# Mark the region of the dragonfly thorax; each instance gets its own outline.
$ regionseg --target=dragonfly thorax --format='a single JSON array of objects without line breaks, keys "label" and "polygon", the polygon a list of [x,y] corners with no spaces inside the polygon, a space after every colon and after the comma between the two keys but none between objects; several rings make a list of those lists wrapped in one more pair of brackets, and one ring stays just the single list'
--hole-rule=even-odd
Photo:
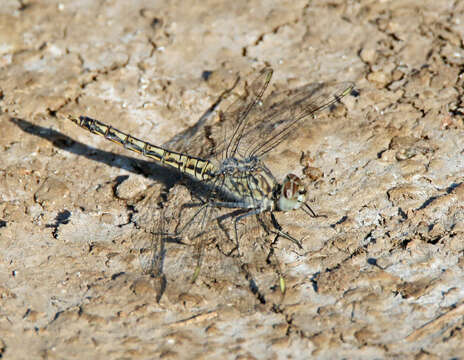
[{"label": "dragonfly thorax", "polygon": [[247,174],[255,172],[259,170],[262,166],[258,158],[256,157],[249,157],[245,159],[238,159],[233,157],[231,158],[227,158],[223,160],[220,166],[220,173],[225,174],[231,175],[238,174]]},{"label": "dragonfly thorax", "polygon": [[261,209],[261,211],[273,210],[276,208],[275,195],[280,187],[269,169],[256,157],[250,157],[245,159],[229,158],[225,159],[219,166],[215,182],[221,185],[221,191],[234,201],[237,207],[255,209]]},{"label": "dragonfly thorax", "polygon": [[288,174],[284,180],[281,187],[280,195],[277,200],[277,206],[278,210],[283,211],[288,211],[297,209],[301,207],[304,202],[306,198],[306,190],[304,185],[301,179],[297,176],[293,174]]}]

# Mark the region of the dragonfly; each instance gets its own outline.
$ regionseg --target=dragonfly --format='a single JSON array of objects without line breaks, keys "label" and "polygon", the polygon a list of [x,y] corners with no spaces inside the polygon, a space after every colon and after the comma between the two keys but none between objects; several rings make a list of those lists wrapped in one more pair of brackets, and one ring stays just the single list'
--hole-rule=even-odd
[{"label": "dragonfly", "polygon": [[[164,166],[172,168],[205,186],[206,190],[195,214],[177,233],[182,234],[195,221],[200,223],[198,233],[203,232],[211,219],[216,219],[213,214],[215,209],[233,209],[233,229],[237,252],[239,248],[238,224],[244,219],[266,213],[283,212],[301,209],[312,217],[318,217],[306,201],[307,191],[301,178],[291,173],[287,174],[282,182],[278,181],[263,161],[263,157],[278,146],[283,141],[297,132],[300,125],[320,112],[340,102],[343,97],[355,91],[354,84],[350,82],[332,83],[323,82],[309,84],[295,89],[272,93],[266,97],[264,95],[271,81],[273,69],[265,66],[250,83],[246,83],[244,94],[236,100],[223,112],[219,112],[220,122],[225,125],[210,134],[214,141],[214,148],[208,157],[197,157],[184,152],[173,151],[137,138],[100,121],[86,116],[75,117],[70,114],[69,119],[81,127],[104,138],[151,159]],[[271,232],[288,239],[302,249],[301,242],[285,231],[273,220]],[[198,221],[200,213],[202,220]],[[196,270],[194,278],[198,275]]]}]

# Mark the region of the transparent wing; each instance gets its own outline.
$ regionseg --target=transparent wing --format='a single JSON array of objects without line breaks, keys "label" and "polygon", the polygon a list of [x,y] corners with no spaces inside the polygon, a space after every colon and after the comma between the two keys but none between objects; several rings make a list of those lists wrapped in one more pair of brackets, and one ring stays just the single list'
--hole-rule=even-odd
[{"label": "transparent wing", "polygon": [[165,220],[164,214],[161,210],[156,218],[155,223],[151,231],[144,234],[142,243],[138,250],[139,254],[139,261],[143,274],[149,275],[153,277],[159,277],[163,275],[163,264],[165,256],[165,244],[169,237],[166,235]]},{"label": "transparent wing", "polygon": [[242,146],[241,142],[244,134],[250,126],[249,122],[252,118],[249,114],[255,113],[270,82],[273,72],[271,68],[266,67],[259,71],[258,74],[251,83],[244,82],[244,93],[237,98],[225,111],[220,113],[220,119],[219,123],[212,127],[210,136],[215,147],[212,157],[225,159],[235,157],[238,151]]},{"label": "transparent wing", "polygon": [[146,246],[139,249],[139,259],[143,274],[150,275],[154,277],[158,277],[162,275],[162,262],[164,251],[164,240],[161,235],[157,234],[153,234],[153,239]]},{"label": "transparent wing", "polygon": [[[231,88],[224,91],[217,100],[203,115],[195,125],[181,133],[177,135],[172,139],[162,145],[169,149],[204,158],[234,157],[240,143],[243,133],[247,127],[247,123],[251,117],[247,116],[260,101],[270,81],[273,72],[271,68],[263,68],[250,84],[246,80],[242,81],[238,78]],[[221,112],[219,123],[211,122],[210,116],[214,114],[216,109],[222,101],[229,102],[236,94],[232,92],[236,88],[244,88],[244,93],[240,96],[227,107],[225,112]]]},{"label": "transparent wing", "polygon": [[234,157],[240,147],[245,134],[250,125],[250,121],[253,117],[249,116],[260,102],[270,82],[273,72],[272,68],[263,68],[260,72],[256,79],[251,84],[247,89],[245,97],[236,101],[227,111],[223,116],[224,120],[227,122],[235,123],[235,128],[230,136],[224,140],[227,144],[225,150],[225,157],[228,158]]},{"label": "transparent wing", "polygon": [[346,83],[312,83],[293,90],[288,90],[283,92],[272,94],[262,102],[259,107],[256,107],[255,112],[248,114],[251,118],[246,129],[241,134],[240,147],[237,151],[242,157],[256,156],[260,157],[270,151],[296,130],[301,123],[321,111],[328,108],[350,93],[355,88],[352,83],[344,82]]},{"label": "transparent wing", "polygon": [[213,104],[208,108],[194,125],[179,133],[167,142],[163,144],[165,148],[179,152],[202,158],[211,158],[216,152],[216,145],[213,139],[209,137],[209,130],[214,122],[215,116],[220,104],[228,98],[239,82],[240,78],[237,78],[231,88],[224,90]]},{"label": "transparent wing", "polygon": [[263,97],[271,79],[273,69],[263,68],[249,86],[245,85],[245,92],[228,109],[221,114],[221,122],[210,132],[216,146],[215,157],[220,158],[261,156],[274,148],[294,131],[302,122],[338,102],[354,89],[354,84],[349,82],[334,83],[336,82],[314,83],[308,84],[295,89],[272,93],[267,97]]},{"label": "transparent wing", "polygon": [[[231,89],[226,90],[192,129],[188,129],[189,133],[182,134],[182,141],[177,137],[164,145],[168,148],[206,158],[224,159],[234,157],[262,156],[276,146],[292,133],[301,123],[312,116],[336,103],[354,89],[354,85],[348,82],[336,83],[311,83],[295,89],[272,93],[269,97],[264,97],[265,92],[269,85],[273,72],[272,68],[266,67],[259,71],[251,82],[237,80]],[[228,100],[237,95],[233,89],[243,87],[244,91],[224,112],[220,112],[219,120],[207,125],[205,121],[206,117],[212,114],[221,101]]]}]

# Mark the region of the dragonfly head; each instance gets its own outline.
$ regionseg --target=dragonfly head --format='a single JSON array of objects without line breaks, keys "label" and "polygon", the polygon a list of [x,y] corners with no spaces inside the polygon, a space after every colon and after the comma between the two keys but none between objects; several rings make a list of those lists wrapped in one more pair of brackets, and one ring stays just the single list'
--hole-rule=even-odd
[{"label": "dragonfly head", "polygon": [[288,174],[282,183],[281,192],[280,196],[278,200],[278,206],[279,210],[284,211],[294,210],[300,208],[305,201],[307,192],[303,183],[301,179],[297,176],[293,174]]},{"label": "dragonfly head", "polygon": [[284,180],[282,184],[281,192],[280,196],[278,200],[278,209],[282,211],[286,211],[299,209],[303,205],[303,209],[306,213],[312,217],[317,217],[313,210],[305,203],[307,191],[301,179],[297,176],[293,174],[288,174]]}]

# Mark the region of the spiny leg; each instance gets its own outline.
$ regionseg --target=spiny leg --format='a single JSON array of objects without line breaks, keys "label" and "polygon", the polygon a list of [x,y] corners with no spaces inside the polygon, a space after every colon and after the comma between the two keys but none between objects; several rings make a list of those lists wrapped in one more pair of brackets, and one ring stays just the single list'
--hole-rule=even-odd
[{"label": "spiny leg", "polygon": [[[281,230],[281,228],[272,212],[270,212],[271,221],[274,229],[269,231],[277,235],[273,243],[276,241],[279,236],[281,236],[293,242],[301,249],[303,248],[300,242],[289,234]],[[259,221],[265,230],[268,231],[267,227],[259,216],[262,212],[258,209],[254,209],[254,210],[246,213],[235,218],[234,222],[234,226],[236,239],[238,239],[237,224],[240,220],[248,216],[256,215]],[[272,249],[272,253],[276,262],[278,271],[279,279],[279,283],[280,289],[282,294],[285,294],[286,288],[286,284],[285,279],[282,274],[280,264]],[[238,242],[237,245],[238,248]]]},{"label": "spiny leg", "polygon": [[[277,268],[277,273],[279,277],[279,285],[282,295],[284,295],[286,290],[286,284],[285,279],[282,273],[280,262],[275,254],[274,247],[280,235],[274,231],[269,228],[265,221],[260,215],[263,214],[265,217],[266,213],[261,213],[256,215],[256,217],[261,226],[266,232],[268,235],[271,233],[275,235],[275,239],[271,242],[270,251],[267,258],[267,263],[271,263],[270,257],[273,258]],[[271,222],[276,220],[272,220],[272,216],[271,215]],[[275,225],[273,222],[272,226],[275,227]]]},{"label": "spiny leg", "polygon": [[[286,232],[283,231],[275,218],[275,217],[271,211],[270,213],[274,230],[271,230],[272,232],[289,240],[296,244],[300,249],[303,249],[301,242]],[[254,209],[242,215],[236,217],[234,221],[234,225],[235,237],[237,245],[237,247],[239,246],[238,239],[238,232],[237,227],[238,221],[239,221],[244,218],[253,215],[258,215],[262,213],[261,209]]]},{"label": "spiny leg", "polygon": [[[209,185],[210,185],[208,192],[206,195],[206,201],[199,210],[195,214],[190,221],[191,223],[198,215],[202,210],[202,218],[200,222],[201,223],[199,227],[200,229],[198,238],[200,239],[197,244],[200,244],[200,248],[196,250],[198,250],[197,259],[197,265],[193,276],[192,277],[192,283],[195,282],[200,273],[203,255],[203,245],[201,244],[201,240],[204,234],[206,234],[205,230],[209,222],[212,221],[213,217],[211,213],[216,209],[221,207],[211,200],[217,198],[217,191],[223,187],[225,179],[223,176],[216,176],[213,180]],[[218,219],[213,219],[216,221]]]},{"label": "spiny leg", "polygon": [[[180,230],[175,230],[178,237],[189,228],[191,227],[194,222],[199,223],[198,230],[193,237],[195,241],[195,246],[197,262],[195,269],[190,282],[194,283],[200,274],[203,257],[203,247],[204,237],[208,235],[205,230],[212,217],[211,214],[215,207],[211,201],[203,201],[203,199],[199,208],[181,228]],[[207,199],[215,198],[215,189],[219,186],[218,183],[224,180],[216,177],[206,196]],[[182,205],[182,208],[195,206],[196,204],[189,203]],[[199,215],[202,218],[198,219]]]},{"label": "spiny leg", "polygon": [[[193,224],[196,217],[204,210],[208,207],[208,203],[204,203],[198,206],[200,207],[196,211],[193,216],[191,216],[187,222],[178,230],[176,228],[175,233],[176,236],[181,236],[185,231],[189,229],[192,224]],[[185,204],[181,206],[181,211],[183,210],[182,209],[188,206],[194,206],[197,204],[193,204],[192,203],[188,204]]]},{"label": "spiny leg", "polygon": [[[269,227],[264,220],[261,215],[266,216],[266,213],[257,213],[256,216],[257,221],[262,229],[265,231],[265,236],[272,234],[274,235],[274,240],[270,243],[259,236],[261,240],[261,246],[267,244],[266,248],[268,249],[266,260],[266,264],[275,265],[273,266],[279,279],[279,287],[282,295],[284,295],[286,290],[286,283],[281,269],[281,265],[279,260],[275,253],[274,247],[276,243],[279,236],[270,230]],[[246,278],[250,281],[251,286],[253,280],[250,270],[249,272],[246,264],[242,264],[241,269],[245,270],[245,274]],[[255,288],[256,292],[252,289],[253,293],[259,294],[257,284]],[[260,243],[257,237],[254,242]],[[262,299],[264,299],[263,294],[261,294]]]},{"label": "spiny leg", "polygon": [[316,214],[312,209],[307,203],[303,203],[303,207],[301,209],[312,218],[323,217],[327,218],[327,216],[323,214]]},{"label": "spiny leg", "polygon": [[283,231],[280,225],[277,221],[273,213],[271,211],[270,214],[274,230],[270,230],[273,232],[278,235],[283,237],[291,241],[297,245],[300,249],[303,249],[301,242],[286,232]]}]

